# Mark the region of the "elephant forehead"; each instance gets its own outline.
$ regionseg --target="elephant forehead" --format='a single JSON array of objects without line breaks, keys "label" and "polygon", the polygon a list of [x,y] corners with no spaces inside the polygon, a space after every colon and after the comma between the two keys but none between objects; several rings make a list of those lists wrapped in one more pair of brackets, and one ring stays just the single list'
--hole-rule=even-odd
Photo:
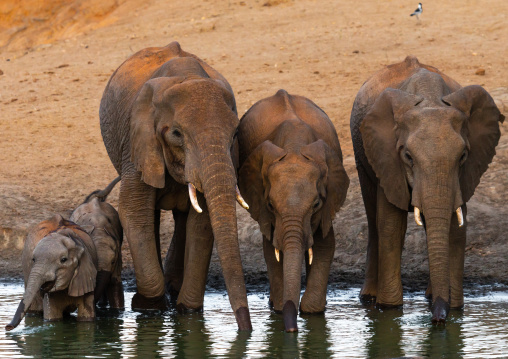
[{"label": "elephant forehead", "polygon": [[437,107],[416,107],[406,112],[401,120],[396,122],[399,126],[411,128],[422,127],[450,127],[457,131],[460,131],[464,124],[467,118],[464,113],[452,107],[446,106],[441,106]]},{"label": "elephant forehead", "polygon": [[34,256],[41,255],[55,257],[63,253],[67,253],[67,248],[63,245],[62,241],[64,236],[57,233],[51,233],[42,239],[37,245],[34,250]]},{"label": "elephant forehead", "polygon": [[289,154],[280,161],[274,163],[269,169],[269,177],[277,182],[288,183],[295,183],[301,180],[305,181],[316,180],[319,178],[320,174],[319,168],[311,161],[297,155]]}]

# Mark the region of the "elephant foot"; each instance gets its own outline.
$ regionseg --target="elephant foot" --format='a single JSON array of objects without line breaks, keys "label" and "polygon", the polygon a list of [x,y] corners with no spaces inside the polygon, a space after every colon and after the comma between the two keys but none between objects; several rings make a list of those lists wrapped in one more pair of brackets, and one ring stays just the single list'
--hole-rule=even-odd
[{"label": "elephant foot", "polygon": [[82,322],[91,322],[95,320],[95,317],[82,317],[78,316],[76,319],[77,321]]},{"label": "elephant foot", "polygon": [[310,308],[300,305],[300,306],[299,310],[301,314],[310,315],[320,315],[324,313],[325,309],[314,309]]},{"label": "elephant foot", "polygon": [[297,312],[295,304],[290,300],[288,300],[285,304],[283,308],[283,318],[286,332],[298,332],[297,321]]},{"label": "elephant foot", "polygon": [[138,311],[139,310],[143,311],[144,310],[159,310],[163,311],[169,309],[169,304],[165,294],[160,297],[149,298],[142,295],[136,292],[132,299],[131,306],[132,310]]},{"label": "elephant foot", "polygon": [[384,303],[376,302],[375,307],[381,309],[398,309],[402,308],[403,304],[401,303],[396,303],[392,304],[388,303]]},{"label": "elephant foot", "polygon": [[278,314],[282,314],[282,309],[277,309],[275,306],[273,301],[271,300],[269,300],[269,307],[274,313]]},{"label": "elephant foot", "polygon": [[432,317],[432,323],[435,324],[445,324],[446,318],[448,314],[450,309],[450,305],[443,299],[441,297],[437,297],[435,301],[432,305],[431,307]]},{"label": "elephant foot", "polygon": [[249,310],[247,307],[240,307],[235,311],[235,315],[239,330],[240,331],[252,331],[252,327]]},{"label": "elephant foot", "polygon": [[169,297],[172,305],[176,305],[176,304],[180,291],[173,286],[172,284],[168,283],[166,283],[165,288],[166,293]]},{"label": "elephant foot", "polygon": [[376,293],[376,286],[374,286],[370,285],[366,282],[363,286],[360,292],[359,299],[360,297],[360,302],[364,305],[371,305],[376,303],[377,294]]},{"label": "elephant foot", "polygon": [[196,308],[190,308],[183,304],[184,303],[179,303],[176,305],[176,309],[178,313],[183,314],[198,313],[202,313],[203,311],[203,306],[200,306]]}]

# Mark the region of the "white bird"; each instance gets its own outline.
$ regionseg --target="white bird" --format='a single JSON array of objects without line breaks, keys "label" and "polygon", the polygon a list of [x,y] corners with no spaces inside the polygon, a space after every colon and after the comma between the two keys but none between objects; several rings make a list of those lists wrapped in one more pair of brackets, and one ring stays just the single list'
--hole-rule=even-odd
[{"label": "white bird", "polygon": [[416,15],[416,17],[419,21],[419,15],[422,14],[423,10],[422,5],[422,3],[419,3],[418,8],[409,16],[412,16]]}]

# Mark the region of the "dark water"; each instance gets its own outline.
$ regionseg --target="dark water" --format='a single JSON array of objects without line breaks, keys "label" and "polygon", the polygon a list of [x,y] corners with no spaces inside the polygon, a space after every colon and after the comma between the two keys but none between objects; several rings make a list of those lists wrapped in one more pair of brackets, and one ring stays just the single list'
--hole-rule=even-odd
[{"label": "dark water", "polygon": [[[318,358],[322,357],[345,358],[386,358],[419,356],[437,358],[508,358],[508,292],[493,292],[484,296],[467,296],[464,311],[454,311],[445,327],[435,327],[430,324],[430,316],[423,294],[406,295],[403,309],[382,311],[359,306],[357,288],[329,291],[327,309],[324,316],[304,316],[298,318],[299,334],[288,334],[283,331],[283,323],[279,315],[271,314],[267,307],[268,297],[263,293],[249,294],[249,302],[254,330],[251,334],[237,332],[227,296],[222,292],[207,292],[205,299],[205,311],[203,315],[151,314],[133,312],[129,309],[119,312],[106,310],[98,312],[99,317],[94,323],[79,323],[72,317],[56,323],[44,322],[41,318],[29,317],[10,333],[2,329],[10,320],[22,295],[22,284],[0,284],[0,358],[66,358],[75,357],[98,358],[194,358],[213,357],[242,358]],[[130,303],[133,293],[127,293],[126,303]]]}]

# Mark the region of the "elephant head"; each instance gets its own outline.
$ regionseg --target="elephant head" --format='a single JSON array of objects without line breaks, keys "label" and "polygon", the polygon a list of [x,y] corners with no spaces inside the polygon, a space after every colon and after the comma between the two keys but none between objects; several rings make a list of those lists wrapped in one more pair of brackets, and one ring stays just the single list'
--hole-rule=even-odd
[{"label": "elephant head", "polygon": [[248,314],[246,294],[238,242],[236,215],[236,197],[240,198],[236,185],[236,172],[238,157],[238,146],[235,134],[239,121],[237,116],[234,96],[228,84],[210,78],[197,59],[190,57],[182,57],[168,61],[156,72],[152,79],[146,82],[137,96],[132,109],[130,134],[131,146],[131,160],[142,174],[142,180],[149,185],[158,188],[164,188],[166,181],[166,171],[178,182],[188,186],[191,203],[197,212],[201,212],[196,195],[196,190],[203,193],[207,204],[216,245],[231,303],[241,329],[249,329],[251,326]]},{"label": "elephant head", "polygon": [[409,79],[405,85],[406,91],[388,88],[377,99],[363,121],[360,128],[366,155],[389,202],[404,211],[414,209],[416,222],[421,225],[423,213],[426,226],[432,296],[433,322],[444,322],[447,315],[450,303],[449,250],[449,237],[452,215],[457,215],[458,226],[463,226],[462,206],[469,200],[492,159],[500,136],[499,123],[504,119],[489,94],[481,86],[468,86],[451,93],[438,74],[420,70],[417,78]]},{"label": "elephant head", "polygon": [[91,241],[87,244],[71,229],[65,228],[49,234],[39,241],[35,247],[32,255],[30,273],[26,282],[25,292],[12,321],[6,326],[6,330],[12,330],[20,323],[38,291],[51,292],[66,290],[69,296],[78,297],[94,290],[97,271],[97,260],[94,248],[90,248]]},{"label": "elephant head", "polygon": [[312,261],[312,247],[314,243],[313,235],[320,227],[324,237],[330,230],[334,216],[344,202],[349,184],[349,179],[343,167],[340,153],[334,153],[323,140],[318,140],[300,148],[299,152],[288,152],[267,140],[258,146],[247,159],[240,170],[240,187],[245,190],[245,195],[250,207],[250,214],[259,223],[262,234],[273,244],[277,261],[282,253],[284,279],[283,302],[283,311],[286,331],[296,331],[296,316],[300,298],[301,268],[305,252],[309,252],[309,265]]}]

